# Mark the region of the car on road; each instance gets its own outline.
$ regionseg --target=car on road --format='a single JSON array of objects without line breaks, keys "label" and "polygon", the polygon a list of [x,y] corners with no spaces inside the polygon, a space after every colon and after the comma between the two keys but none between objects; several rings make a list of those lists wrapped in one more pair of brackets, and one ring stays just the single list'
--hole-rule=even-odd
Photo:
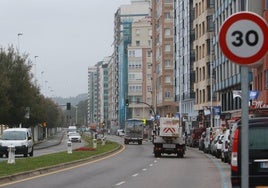
[{"label": "car on road", "polygon": [[81,135],[77,132],[69,132],[69,134],[68,138],[70,142],[80,142],[81,144]]},{"label": "car on road", "polygon": [[124,129],[118,129],[117,132],[117,136],[124,136],[125,134]]},{"label": "car on road", "polygon": [[21,154],[25,156],[23,157],[27,157],[28,155],[33,156],[34,149],[33,142],[32,134],[30,129],[26,128],[11,128],[4,130],[0,141],[0,157],[3,157],[4,154],[7,158],[9,153],[8,151],[8,147],[12,145],[13,146],[15,146],[15,154]]},{"label": "car on road", "polygon": [[[268,117],[260,117],[256,118],[249,119],[248,128],[249,128],[248,135],[249,162],[248,166],[249,170],[248,177],[250,187],[264,186],[268,186],[268,136],[267,138],[268,132]],[[240,121],[234,133],[232,146],[231,167],[231,182],[233,187],[241,187],[241,162],[242,164],[241,157],[241,127],[243,127],[242,122]]]}]

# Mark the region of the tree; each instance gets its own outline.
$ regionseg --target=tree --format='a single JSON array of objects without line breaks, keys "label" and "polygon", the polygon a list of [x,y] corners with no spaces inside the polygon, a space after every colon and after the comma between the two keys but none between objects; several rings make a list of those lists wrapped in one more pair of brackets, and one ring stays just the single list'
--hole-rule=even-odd
[{"label": "tree", "polygon": [[[0,123],[6,124],[12,126],[16,126],[21,123],[23,123],[25,128],[26,127],[32,126],[43,123],[42,122],[46,121],[49,126],[56,126],[60,121],[61,123],[63,118],[62,112],[56,104],[51,100],[46,98],[40,94],[40,90],[33,84],[32,80],[33,76],[30,72],[32,66],[32,62],[28,59],[28,55],[23,55],[22,57],[16,52],[12,46],[5,51],[2,47],[0,50],[0,68],[1,72],[0,77]],[[27,112],[26,109],[29,110],[29,116],[25,116]]]}]

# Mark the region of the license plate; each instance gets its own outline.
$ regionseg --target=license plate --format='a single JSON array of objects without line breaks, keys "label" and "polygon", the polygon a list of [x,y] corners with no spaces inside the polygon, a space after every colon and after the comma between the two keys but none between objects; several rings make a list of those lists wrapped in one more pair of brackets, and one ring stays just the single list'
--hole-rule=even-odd
[{"label": "license plate", "polygon": [[175,148],[176,147],[175,144],[163,144],[163,148]]},{"label": "license plate", "polygon": [[260,168],[266,168],[264,169],[268,168],[268,162],[261,162],[260,164]]}]

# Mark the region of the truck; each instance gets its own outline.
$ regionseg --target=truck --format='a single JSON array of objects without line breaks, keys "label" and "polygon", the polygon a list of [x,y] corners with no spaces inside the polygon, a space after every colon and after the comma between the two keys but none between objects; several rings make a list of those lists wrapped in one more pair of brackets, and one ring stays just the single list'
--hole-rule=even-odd
[{"label": "truck", "polygon": [[168,154],[176,154],[178,158],[179,157],[183,158],[185,153],[186,148],[185,137],[183,132],[183,128],[180,123],[180,119],[178,118],[162,117],[160,117],[158,126],[154,132],[153,144],[154,146],[153,152],[155,157],[161,157],[163,153]]},{"label": "truck", "polygon": [[143,140],[144,128],[143,121],[139,119],[128,119],[126,120],[125,129],[124,142],[125,144],[129,144],[130,142],[135,143],[135,142],[141,145]]}]

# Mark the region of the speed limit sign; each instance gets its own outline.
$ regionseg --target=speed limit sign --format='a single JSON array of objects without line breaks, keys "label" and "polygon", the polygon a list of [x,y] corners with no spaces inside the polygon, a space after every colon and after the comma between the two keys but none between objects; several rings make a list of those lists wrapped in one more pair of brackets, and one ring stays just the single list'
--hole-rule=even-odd
[{"label": "speed limit sign", "polygon": [[248,65],[253,64],[257,62],[267,53],[268,47],[268,29],[267,22],[263,18],[258,15],[254,13],[248,12],[240,12],[235,14],[234,14],[227,19],[223,24],[219,32],[219,44],[224,55],[230,60],[235,63],[242,65]]}]

